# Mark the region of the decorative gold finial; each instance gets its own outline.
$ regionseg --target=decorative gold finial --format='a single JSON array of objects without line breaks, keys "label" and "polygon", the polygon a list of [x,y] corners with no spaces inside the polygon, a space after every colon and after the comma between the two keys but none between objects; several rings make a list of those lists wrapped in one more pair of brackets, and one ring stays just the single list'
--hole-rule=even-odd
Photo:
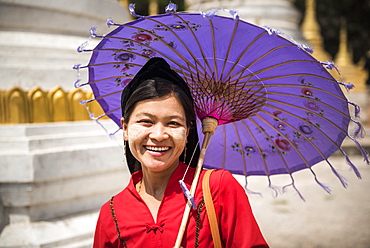
[{"label": "decorative gold finial", "polygon": [[320,32],[320,27],[316,18],[316,13],[315,9],[316,5],[316,1],[314,0],[306,0],[306,8],[304,18],[302,25],[302,29],[303,35],[308,42],[313,46],[314,46],[314,51],[313,56],[317,59],[321,61],[331,60],[331,56],[324,50],[323,45],[323,39]]},{"label": "decorative gold finial", "polygon": [[349,54],[348,46],[347,31],[347,27],[346,20],[342,19],[341,22],[340,34],[339,41],[339,50],[335,58],[335,62],[338,66],[342,66],[353,65],[350,53]]},{"label": "decorative gold finial", "polygon": [[149,15],[157,15],[158,13],[158,0],[149,0]]},{"label": "decorative gold finial", "polygon": [[129,5],[129,1],[127,0],[119,0],[120,5],[123,7],[127,9]]},{"label": "decorative gold finial", "polygon": [[337,80],[348,82],[354,83],[355,87],[352,91],[365,91],[365,78],[366,76],[364,70],[355,65],[352,59],[352,54],[348,48],[347,28],[346,19],[341,19],[341,25],[339,43],[339,50],[335,58],[334,62],[338,67],[341,73],[342,77],[336,76]]}]

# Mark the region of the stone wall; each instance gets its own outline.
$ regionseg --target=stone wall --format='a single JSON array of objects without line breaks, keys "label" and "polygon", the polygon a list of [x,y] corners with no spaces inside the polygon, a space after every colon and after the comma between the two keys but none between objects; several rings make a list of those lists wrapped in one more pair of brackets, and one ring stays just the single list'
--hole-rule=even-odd
[{"label": "stone wall", "polygon": [[[59,243],[67,243],[86,240],[91,241],[97,217],[96,213],[101,205],[126,186],[130,174],[124,164],[120,142],[109,137],[98,124],[92,121],[80,122],[63,122],[43,124],[0,125],[0,188],[2,207],[2,217],[0,226],[4,228],[0,235],[0,247],[42,247]],[[115,128],[110,120],[103,121],[107,127]],[[83,227],[89,223],[88,229]]]},{"label": "stone wall", "polygon": [[[114,29],[106,26],[106,19],[111,18],[119,24],[131,20],[127,9],[122,7],[117,0],[36,0],[0,0],[0,76],[0,89],[7,90],[13,87],[18,87],[27,91],[37,86],[44,90],[50,90],[57,85],[68,91],[73,88],[73,83],[76,78],[76,71],[72,70],[73,64],[88,64],[90,53],[81,54],[77,53],[77,47],[89,39],[89,28],[97,25],[97,33],[102,35]],[[98,42],[93,40],[91,42],[92,47]],[[81,77],[88,77],[83,71]]]}]

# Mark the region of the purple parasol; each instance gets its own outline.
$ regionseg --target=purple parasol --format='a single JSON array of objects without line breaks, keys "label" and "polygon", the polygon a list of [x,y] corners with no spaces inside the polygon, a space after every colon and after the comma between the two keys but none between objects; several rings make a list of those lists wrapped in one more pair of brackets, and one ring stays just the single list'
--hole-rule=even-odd
[{"label": "purple parasol", "polygon": [[[289,184],[295,188],[292,173],[304,169],[311,170],[316,181],[329,193],[328,188],[318,181],[312,166],[321,161],[325,160],[345,187],[347,182],[334,168],[328,160],[329,156],[338,150],[345,156],[348,163],[360,179],[360,173],[340,146],[345,138],[352,140],[360,150],[367,164],[369,164],[367,153],[355,139],[364,134],[361,124],[351,117],[349,110],[351,106],[355,109],[355,117],[359,112],[358,106],[348,101],[341,88],[349,90],[353,85],[336,81],[327,70],[336,67],[330,62],[323,63],[312,57],[309,48],[283,36],[275,30],[266,27],[262,28],[240,20],[235,12],[229,11],[233,18],[216,15],[217,9],[204,13],[176,13],[175,5],[171,4],[167,7],[167,14],[145,17],[141,16],[137,20],[124,24],[117,24],[110,20],[107,23],[118,27],[106,36],[97,36],[92,28],[91,36],[103,38],[93,50],[78,49],[93,52],[88,66],[76,67],[89,69],[89,81],[85,83],[76,82],[76,87],[90,85],[94,93],[95,99],[102,107],[106,115],[118,124],[121,117],[120,100],[122,88],[126,86],[143,65],[152,57],[163,57],[171,66],[189,85],[196,105],[196,112],[199,120],[213,118],[220,127],[214,131],[212,142],[200,135],[202,141],[206,140],[204,148],[208,147],[207,154],[204,158],[204,168],[224,168],[234,173],[244,175],[267,175],[271,186],[270,176],[277,174],[289,174],[293,183]],[[357,124],[354,136],[347,134],[350,122]],[[130,12],[135,15],[133,5]]]},{"label": "purple parasol", "polygon": [[[167,14],[145,17],[141,16],[137,20],[124,24],[117,24],[108,19],[108,25],[118,26],[115,30],[104,36],[95,35],[95,28],[91,28],[91,36],[103,38],[93,50],[85,50],[82,46],[77,50],[93,52],[88,66],[76,66],[75,69],[88,68],[90,80],[86,83],[76,82],[76,87],[90,85],[96,98],[82,102],[97,101],[106,113],[94,119],[108,116],[120,127],[119,121],[121,117],[120,98],[122,90],[150,57],[163,57],[179,75],[184,78],[191,90],[195,103],[200,126],[202,120],[214,120],[214,127],[221,126],[215,130],[203,130],[206,136],[200,135],[203,146],[199,165],[208,168],[224,168],[234,173],[247,176],[254,175],[267,175],[271,187],[270,175],[289,174],[292,181],[291,186],[295,187],[292,173],[304,169],[310,169],[316,181],[329,193],[328,188],[318,181],[312,166],[321,161],[325,160],[345,187],[347,182],[334,168],[328,160],[329,156],[338,150],[345,156],[348,163],[360,179],[360,173],[341,147],[343,140],[347,138],[353,141],[360,150],[367,164],[369,164],[367,153],[355,138],[365,135],[359,122],[351,118],[349,111],[351,104],[354,108],[356,118],[359,112],[358,106],[348,101],[342,91],[342,87],[348,90],[352,85],[339,82],[333,78],[327,70],[336,67],[331,62],[321,63],[311,56],[309,48],[283,36],[277,31],[266,27],[262,28],[240,20],[235,12],[229,11],[233,18],[215,15],[218,10],[212,10],[205,13],[176,13],[176,5],[170,4],[166,10]],[[351,121],[358,126],[353,137],[347,133]],[[129,9],[137,18],[132,4]],[[190,194],[195,193],[193,187]]]}]

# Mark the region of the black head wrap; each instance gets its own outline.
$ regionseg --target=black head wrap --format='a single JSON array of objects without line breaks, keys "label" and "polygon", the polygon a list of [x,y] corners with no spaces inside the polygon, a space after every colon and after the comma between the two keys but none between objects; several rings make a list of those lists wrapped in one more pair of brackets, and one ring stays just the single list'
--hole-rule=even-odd
[{"label": "black head wrap", "polygon": [[[185,81],[173,70],[171,69],[169,65],[165,60],[161,58],[156,57],[149,60],[139,71],[131,81],[124,89],[122,93],[121,99],[122,115],[124,118],[125,112],[126,104],[130,97],[140,84],[150,79],[157,80],[163,79],[180,87],[186,94],[191,101],[193,107],[194,104],[192,96],[189,88]],[[184,161],[185,156],[185,163],[192,167],[196,167],[200,151],[198,144],[199,141],[197,131],[196,124],[194,119],[187,138],[187,142],[185,150],[186,152],[186,156],[184,151],[180,156],[180,161]],[[127,141],[125,141],[126,151],[126,158],[130,172],[133,173],[141,169],[141,165],[132,154],[130,150],[129,145]],[[191,158],[194,152],[194,156],[191,161]]]}]

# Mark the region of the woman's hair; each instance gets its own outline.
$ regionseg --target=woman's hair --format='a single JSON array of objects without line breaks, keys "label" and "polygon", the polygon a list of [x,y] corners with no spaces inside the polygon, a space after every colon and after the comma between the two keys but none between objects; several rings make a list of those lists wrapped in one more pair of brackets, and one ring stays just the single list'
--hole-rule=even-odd
[{"label": "woman's hair", "polygon": [[[200,150],[198,146],[198,142],[199,142],[196,125],[196,117],[194,109],[194,102],[189,88],[183,79],[174,71],[173,71],[165,60],[161,58],[154,58],[150,59],[123,90],[121,99],[122,115],[126,124],[128,123],[132,113],[138,102],[170,95],[172,94],[179,102],[183,106],[186,118],[186,123],[189,129],[185,151],[180,156],[180,160],[193,167],[195,167],[199,156]],[[128,142],[125,140],[126,154],[126,159],[131,173],[141,169],[141,165],[131,153]]]}]

